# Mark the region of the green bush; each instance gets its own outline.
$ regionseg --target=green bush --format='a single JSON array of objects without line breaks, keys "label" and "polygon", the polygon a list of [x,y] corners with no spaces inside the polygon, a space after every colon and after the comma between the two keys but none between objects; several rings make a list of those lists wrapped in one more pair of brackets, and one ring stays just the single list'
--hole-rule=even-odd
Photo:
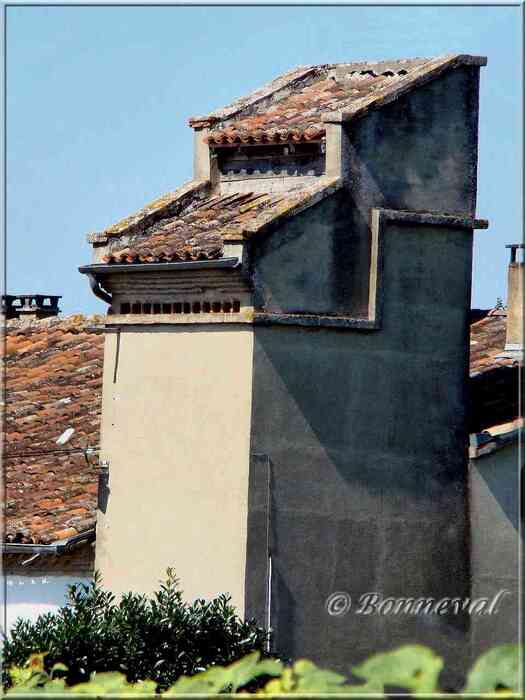
[{"label": "green bush", "polygon": [[103,588],[98,574],[90,585],[70,586],[68,604],[57,612],[41,615],[35,622],[19,619],[3,644],[3,681],[5,687],[11,682],[6,667],[21,667],[32,654],[45,651],[45,671],[49,671],[58,663],[68,668],[64,679],[69,686],[89,680],[93,672],[121,672],[129,683],[148,678],[162,690],[172,685],[181,676],[190,676],[213,665],[229,664],[253,651],[264,653],[268,638],[267,632],[252,621],[245,622],[239,619],[229,597],[222,595],[210,601],[196,600],[192,605],[184,602],[177,580],[170,569],[166,581],[152,597],[134,593],[125,594],[118,602],[114,595]]},{"label": "green bush", "polygon": [[[384,697],[385,687],[426,695],[439,693],[438,678],[444,662],[428,648],[417,645],[406,645],[392,652],[377,654],[351,671],[364,682],[359,685],[349,685],[342,675],[321,669],[310,661],[300,660],[288,668],[276,659],[261,659],[258,651],[226,667],[214,666],[191,677],[181,677],[161,697],[188,696],[203,694],[234,693],[241,689],[252,686],[261,678],[272,677],[257,693],[263,695],[276,695],[297,694],[315,696],[331,693],[357,696],[364,698],[371,694],[375,697]],[[144,680],[134,684],[128,683],[124,675],[117,672],[94,674],[89,682],[67,688],[64,679],[56,676],[67,670],[62,666],[56,665],[49,674],[44,671],[44,654],[32,656],[23,668],[10,669],[13,686],[8,692],[33,696],[40,693],[80,693],[98,697],[102,695],[154,694],[156,683]],[[493,649],[480,657],[469,674],[463,692],[471,697],[509,697],[522,698],[520,683],[521,676],[520,669],[521,649],[516,645],[505,645]]]}]

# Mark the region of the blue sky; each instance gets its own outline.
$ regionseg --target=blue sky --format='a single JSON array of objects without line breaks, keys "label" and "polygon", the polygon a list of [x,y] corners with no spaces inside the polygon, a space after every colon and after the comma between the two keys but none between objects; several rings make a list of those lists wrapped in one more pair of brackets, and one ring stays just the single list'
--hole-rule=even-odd
[{"label": "blue sky", "polygon": [[422,7],[310,7],[211,7],[35,7],[7,7],[7,288],[10,293],[39,292],[64,295],[61,306],[65,314],[103,312],[106,307],[91,294],[86,279],[76,271],[79,264],[90,262],[90,249],[84,238],[87,232],[101,230],[159,195],[175,188],[191,177],[192,134],[186,118],[218,108],[296,65],[358,60],[426,56],[457,52],[488,55],[488,64],[481,77],[478,217],[490,218],[491,229],[474,233],[473,307],[489,307],[506,294],[507,243],[521,241],[521,10],[520,6]]}]

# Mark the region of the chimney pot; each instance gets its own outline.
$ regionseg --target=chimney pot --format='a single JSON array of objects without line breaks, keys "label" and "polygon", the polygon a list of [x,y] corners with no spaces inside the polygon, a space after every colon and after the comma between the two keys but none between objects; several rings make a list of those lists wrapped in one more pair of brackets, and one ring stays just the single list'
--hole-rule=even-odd
[{"label": "chimney pot", "polygon": [[57,316],[60,311],[58,304],[58,300],[63,297],[58,295],[40,294],[25,294],[13,295],[7,294],[2,296],[2,313],[5,319],[24,318],[30,320],[35,320]]},{"label": "chimney pot", "polygon": [[[524,322],[523,318],[524,306],[524,276],[525,264],[523,260],[523,256],[524,244],[510,244],[505,247],[510,249],[510,260],[508,270],[507,318],[507,327],[505,351],[516,351],[522,353],[524,348]],[[518,260],[518,252],[522,260]]]}]

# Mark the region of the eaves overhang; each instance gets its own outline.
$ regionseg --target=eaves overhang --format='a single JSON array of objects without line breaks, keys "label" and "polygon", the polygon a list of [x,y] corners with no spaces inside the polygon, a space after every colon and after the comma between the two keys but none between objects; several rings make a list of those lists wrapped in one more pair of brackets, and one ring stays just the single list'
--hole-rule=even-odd
[{"label": "eaves overhang", "polygon": [[7,554],[29,554],[48,555],[52,554],[57,555],[71,551],[72,547],[83,542],[93,542],[96,538],[96,531],[94,527],[65,539],[49,544],[30,544],[24,543],[2,542],[1,547],[2,553]]},{"label": "eaves overhang", "polygon": [[234,269],[240,267],[241,261],[237,256],[217,259],[192,261],[137,263],[96,263],[78,267],[79,272],[87,276],[91,288],[95,296],[108,304],[112,304],[112,296],[102,285],[101,278],[107,277],[113,274],[130,273],[166,272],[193,271],[205,269]]},{"label": "eaves overhang", "polygon": [[133,263],[93,264],[81,266],[78,269],[81,274],[100,276],[104,276],[116,273],[133,273],[138,272],[142,273],[150,271],[161,272],[184,270],[189,270],[229,268],[232,269],[241,265],[239,257],[229,257],[210,260],[186,261],[153,263]]}]

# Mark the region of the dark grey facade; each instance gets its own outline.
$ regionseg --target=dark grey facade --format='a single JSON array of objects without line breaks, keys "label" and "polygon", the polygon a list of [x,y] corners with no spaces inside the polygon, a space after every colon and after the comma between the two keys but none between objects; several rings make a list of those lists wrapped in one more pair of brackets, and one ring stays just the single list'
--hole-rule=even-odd
[{"label": "dark grey facade", "polygon": [[[371,280],[372,209],[428,210],[474,216],[476,182],[478,68],[467,67],[456,70],[352,124],[344,136],[345,187],[335,195],[297,217],[263,241],[255,241],[250,254],[257,312],[261,314],[255,335],[251,448],[252,455],[247,577],[247,613],[271,621],[277,650],[286,656],[304,656],[348,674],[350,666],[373,652],[416,641],[427,644],[447,658],[450,684],[456,682],[468,659],[469,620],[466,615],[426,616],[362,615],[354,610],[341,617],[328,615],[324,604],[331,592],[346,591],[354,602],[370,591],[384,597],[469,597],[470,583],[467,480],[467,415],[468,333],[472,256],[472,226],[389,221],[383,232],[381,265],[377,275],[382,292],[382,314],[375,327],[329,327],[340,316],[368,319]],[[267,541],[271,558],[271,592],[265,587]]]}]

